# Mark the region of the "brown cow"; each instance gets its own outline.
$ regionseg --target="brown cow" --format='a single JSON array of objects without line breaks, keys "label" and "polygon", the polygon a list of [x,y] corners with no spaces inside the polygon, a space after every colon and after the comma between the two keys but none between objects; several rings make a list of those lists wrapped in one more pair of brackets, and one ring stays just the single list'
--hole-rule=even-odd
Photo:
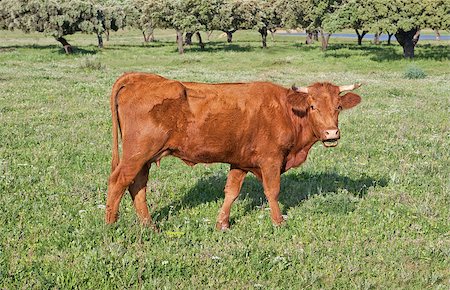
[{"label": "brown cow", "polygon": [[[338,86],[328,83],[316,83],[308,87],[296,88],[287,88],[267,82],[206,84],[171,80],[156,75],[143,73],[127,73],[120,77],[113,86],[111,101],[113,136],[112,171],[109,181],[106,209],[106,223],[112,223],[117,220],[120,201],[127,187],[132,197],[136,211],[142,223],[152,224],[146,201],[146,189],[149,169],[152,163],[158,163],[163,156],[174,155],[189,165],[218,162],[231,164],[225,188],[225,199],[218,216],[216,227],[221,230],[229,228],[230,207],[239,194],[245,175],[251,171],[262,183],[271,211],[271,219],[276,226],[282,223],[283,219],[278,203],[280,187],[280,174],[303,163],[312,145],[321,140],[326,147],[336,146],[340,135],[338,127],[338,115],[341,110],[355,107],[362,99],[351,91],[341,96],[341,92],[356,89],[359,85]],[[119,131],[122,139],[122,157],[119,162],[118,139]]]}]

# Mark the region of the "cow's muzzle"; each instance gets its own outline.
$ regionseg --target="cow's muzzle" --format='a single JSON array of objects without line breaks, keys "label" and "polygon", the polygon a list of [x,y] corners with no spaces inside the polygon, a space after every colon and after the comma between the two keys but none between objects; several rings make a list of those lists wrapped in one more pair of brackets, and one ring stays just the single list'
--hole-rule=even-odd
[{"label": "cow's muzzle", "polygon": [[325,147],[333,147],[337,146],[338,142],[338,141],[340,138],[340,133],[339,129],[332,129],[328,130],[324,130],[322,134],[322,141]]}]

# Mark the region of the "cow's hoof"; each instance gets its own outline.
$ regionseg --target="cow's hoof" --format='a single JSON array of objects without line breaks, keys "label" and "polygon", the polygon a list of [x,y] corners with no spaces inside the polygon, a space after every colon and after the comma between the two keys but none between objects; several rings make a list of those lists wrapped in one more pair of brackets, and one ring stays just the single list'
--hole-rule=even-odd
[{"label": "cow's hoof", "polygon": [[147,227],[151,229],[156,233],[161,233],[161,231],[156,225],[152,223],[151,225],[147,225]]},{"label": "cow's hoof", "polygon": [[284,227],[287,223],[283,221],[284,222],[277,223],[273,223],[273,226],[279,228]]},{"label": "cow's hoof", "polygon": [[229,223],[219,222],[217,222],[216,225],[216,230],[221,231],[226,231],[230,229],[230,227]]},{"label": "cow's hoof", "polygon": [[161,231],[157,226],[155,223],[151,222],[150,222],[146,224],[143,224],[143,226],[152,230],[156,233],[160,233]]},{"label": "cow's hoof", "polygon": [[109,213],[107,213],[105,217],[105,220],[106,224],[111,225],[115,223],[118,219],[118,214],[114,215]]},{"label": "cow's hoof", "polygon": [[282,215],[281,218],[275,221],[273,221],[273,225],[277,227],[280,227],[286,225],[286,221],[288,217],[287,215]]},{"label": "cow's hoof", "polygon": [[140,226],[153,230],[155,233],[159,233],[161,232],[159,228],[157,226],[151,219],[152,218],[144,218],[139,221]]}]

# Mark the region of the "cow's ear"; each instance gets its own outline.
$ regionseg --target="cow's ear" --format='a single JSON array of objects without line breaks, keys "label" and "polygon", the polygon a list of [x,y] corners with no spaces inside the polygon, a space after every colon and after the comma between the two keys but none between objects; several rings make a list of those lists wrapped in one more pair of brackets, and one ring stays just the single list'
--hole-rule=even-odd
[{"label": "cow's ear", "polygon": [[294,112],[296,114],[302,117],[305,115],[307,110],[309,106],[308,101],[308,94],[304,93],[294,92],[287,96],[287,100],[290,105],[291,105]]},{"label": "cow's ear", "polygon": [[341,105],[343,109],[349,109],[354,107],[360,103],[361,101],[361,97],[355,93],[349,92],[340,97],[341,99]]}]

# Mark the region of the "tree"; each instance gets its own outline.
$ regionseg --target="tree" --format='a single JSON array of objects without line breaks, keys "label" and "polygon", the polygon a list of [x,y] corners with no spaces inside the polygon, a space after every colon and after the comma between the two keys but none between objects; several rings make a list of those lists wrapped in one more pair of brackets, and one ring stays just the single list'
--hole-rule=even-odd
[{"label": "tree", "polygon": [[443,29],[450,30],[450,0],[424,0],[425,4],[424,17],[427,21],[427,26],[435,31],[437,40],[440,40],[440,35],[439,30]]},{"label": "tree", "polygon": [[71,53],[73,49],[64,36],[78,32],[102,34],[104,30],[102,19],[102,14],[97,5],[90,1],[85,1],[77,0],[73,1],[63,0],[59,1],[47,0],[32,0],[28,1],[24,0],[4,0],[0,2],[0,11],[8,11],[6,12],[0,12],[2,16],[1,24],[9,29],[19,29],[25,32],[42,32],[52,36],[63,45],[66,53]]},{"label": "tree", "polygon": [[[280,9],[279,0],[269,0],[260,2],[261,9],[264,13],[260,14],[260,21],[263,25],[263,26],[266,31],[266,38],[268,30],[271,34],[272,40],[274,40],[274,34],[278,28],[280,28],[282,24],[282,15],[284,11]],[[265,39],[262,40],[265,41]]]},{"label": "tree", "polygon": [[143,38],[145,43],[155,41],[154,32],[156,25],[153,20],[152,16],[144,12],[144,8],[147,1],[145,0],[132,0],[126,2],[125,8],[127,12],[127,18],[126,25],[137,29],[142,32]]},{"label": "tree", "polygon": [[335,25],[337,29],[351,28],[355,30],[358,38],[358,45],[361,45],[363,37],[368,33],[371,28],[372,23],[374,23],[374,7],[372,1],[362,0],[346,0],[326,21],[334,21],[333,25]]},{"label": "tree", "polygon": [[391,39],[397,29],[396,27],[389,19],[392,11],[391,2],[379,0],[371,0],[372,7],[374,15],[372,19],[373,23],[370,25],[372,30],[376,32],[377,36],[384,32],[388,35],[388,45],[392,44],[391,43]]},{"label": "tree", "polygon": [[211,31],[219,28],[218,23],[218,19],[219,21],[218,15],[220,15],[221,9],[226,4],[225,0],[197,0],[194,4],[191,11],[197,19],[200,24],[205,31]]},{"label": "tree", "polygon": [[206,29],[210,31],[215,30],[219,30],[224,32],[227,36],[227,42],[229,43],[233,42],[233,33],[242,28],[242,25],[245,20],[241,9],[241,5],[243,2],[243,0],[216,0],[214,7],[214,12]]},{"label": "tree", "polygon": [[334,12],[339,6],[342,2],[342,0],[304,0],[308,2],[306,8],[306,15],[309,19],[310,25],[306,29],[313,30],[318,30],[320,34],[321,38],[322,50],[326,50],[328,46],[329,40],[332,34],[340,28],[335,21],[331,21],[330,19],[333,15]]},{"label": "tree", "polygon": [[278,15],[277,10],[275,5],[277,1],[270,0],[266,1],[252,0],[245,0],[240,3],[239,8],[241,15],[242,19],[241,26],[242,29],[255,29],[260,33],[262,42],[262,47],[267,49],[267,39],[268,31],[275,29],[281,25],[281,16]]},{"label": "tree", "polygon": [[214,15],[211,22],[211,30],[219,30],[224,32],[227,36],[227,42],[230,43],[232,42],[233,35],[237,30],[241,29],[245,20],[243,16],[245,12],[241,10],[242,0],[224,0],[218,5],[217,14]]},{"label": "tree", "polygon": [[330,36],[339,28],[338,22],[331,19],[335,10],[336,10],[342,2],[342,0],[281,0],[280,5],[285,7],[286,12],[283,17],[282,22],[290,27],[301,27],[305,29],[308,34],[317,31],[320,33],[322,46],[322,51],[327,49]]},{"label": "tree", "polygon": [[154,23],[155,27],[176,29],[176,35],[178,51],[180,54],[184,54],[183,41],[183,34],[187,31],[197,31],[201,30],[202,26],[201,24],[192,12],[192,10],[195,5],[195,0],[156,0],[145,3],[143,7],[143,14],[145,14],[148,19]]},{"label": "tree", "polygon": [[385,31],[389,34],[394,34],[398,42],[403,47],[403,54],[405,58],[413,58],[415,47],[419,39],[421,28],[429,27],[435,29],[444,29],[448,28],[450,8],[449,7],[449,0],[372,0],[374,4],[377,19],[374,25]]},{"label": "tree", "polygon": [[[193,26],[196,28],[207,31],[212,31],[214,28],[214,20],[215,16],[219,11],[219,7],[223,4],[223,0],[192,0],[187,3],[187,5],[182,9],[186,9],[185,13],[190,14],[195,18],[197,23]],[[196,30],[197,31],[190,31],[186,32],[186,44],[191,44],[191,38],[194,33],[197,37],[199,42],[200,48],[204,48],[201,36],[200,31]]]},{"label": "tree", "polygon": [[407,58],[414,58],[414,49],[417,43],[421,27],[425,26],[425,22],[423,17],[424,7],[422,0],[395,0],[393,3],[391,12],[388,19],[396,29],[395,36],[400,45],[403,47],[404,57]]},{"label": "tree", "polygon": [[[126,26],[126,22],[127,16],[131,12],[123,7],[127,7],[125,1],[117,0],[113,0],[99,1],[97,0],[97,8],[100,14],[103,28],[107,41],[109,41],[110,31],[115,31]],[[99,47],[104,46],[99,43]],[[99,40],[101,37],[101,33],[99,37]]]},{"label": "tree", "polygon": [[313,39],[313,34],[316,32],[306,28],[311,27],[311,21],[306,15],[306,10],[309,2],[305,1],[279,0],[277,4],[280,10],[285,12],[282,14],[281,25],[282,27],[294,29],[301,28],[305,28],[307,36],[306,45],[312,43]]},{"label": "tree", "polygon": [[1,30],[5,30],[9,29],[10,21],[10,14],[12,10],[9,6],[13,3],[10,1],[0,1],[0,28]]}]

